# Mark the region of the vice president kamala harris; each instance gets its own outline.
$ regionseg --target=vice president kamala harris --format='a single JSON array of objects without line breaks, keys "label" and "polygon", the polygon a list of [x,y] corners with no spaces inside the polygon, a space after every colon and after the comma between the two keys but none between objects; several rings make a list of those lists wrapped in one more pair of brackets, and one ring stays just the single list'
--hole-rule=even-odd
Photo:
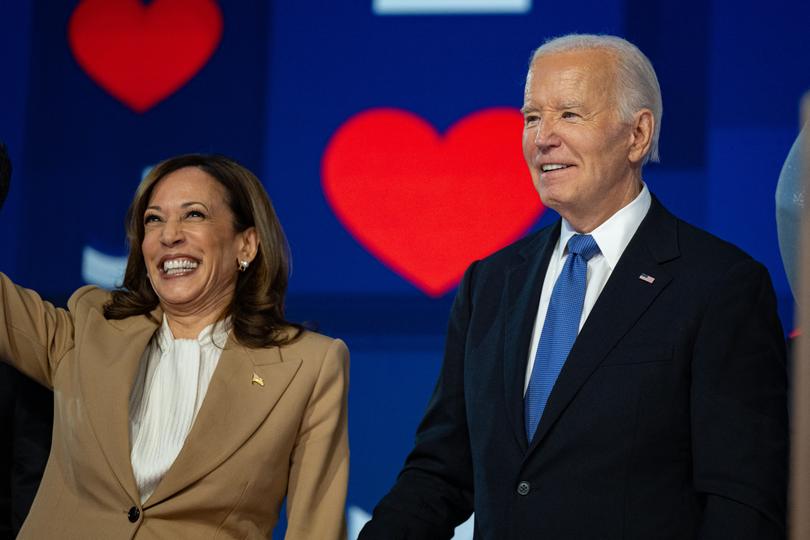
[{"label": "vice president kamala harris", "polygon": [[20,539],[155,538],[268,538],[271,534],[286,496],[287,539],[336,539],[345,537],[344,509],[348,470],[347,414],[348,352],[343,342],[306,331],[283,320],[288,268],[284,236],[267,195],[256,177],[237,163],[221,156],[187,155],[167,160],[155,167],[138,188],[128,214],[127,228],[130,250],[123,287],[111,293],[93,286],[82,287],[71,296],[67,310],[59,309],[0,274],[0,357],[10,358],[15,367],[54,391],[55,420],[52,450],[42,482]]}]

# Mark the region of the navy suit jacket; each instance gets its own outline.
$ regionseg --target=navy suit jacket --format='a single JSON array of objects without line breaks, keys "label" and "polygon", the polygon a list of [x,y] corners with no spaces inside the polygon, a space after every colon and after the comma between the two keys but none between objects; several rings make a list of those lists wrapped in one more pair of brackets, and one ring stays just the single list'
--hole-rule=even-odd
[{"label": "navy suit jacket", "polygon": [[[559,222],[471,265],[461,283],[451,315],[443,367],[428,409],[419,427],[415,445],[393,489],[381,500],[360,539],[450,539],[454,527],[475,511],[475,539],[711,539],[784,538],[785,532],[786,479],[788,438],[784,339],[767,270],[739,249],[675,218],[653,197],[653,205],[616,266],[581,331],[553,389],[533,440],[528,443],[524,428],[523,389],[530,340],[546,269],[559,233]],[[642,273],[655,278],[652,283],[638,278]]]}]

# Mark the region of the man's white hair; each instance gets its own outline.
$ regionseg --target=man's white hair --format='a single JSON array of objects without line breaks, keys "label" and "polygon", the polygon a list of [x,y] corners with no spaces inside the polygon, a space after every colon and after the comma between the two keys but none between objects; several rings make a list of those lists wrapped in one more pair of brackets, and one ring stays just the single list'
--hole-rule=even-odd
[{"label": "man's white hair", "polygon": [[659,162],[659,137],[663,110],[661,92],[657,77],[650,61],[635,45],[620,37],[609,35],[579,34],[569,34],[548,40],[533,52],[530,65],[530,70],[535,60],[541,56],[578,50],[597,49],[605,50],[613,54],[616,59],[615,79],[616,83],[615,93],[620,117],[625,121],[630,121],[635,113],[644,108],[651,109],[654,119],[654,129],[650,149],[644,158],[644,163],[650,160]]}]

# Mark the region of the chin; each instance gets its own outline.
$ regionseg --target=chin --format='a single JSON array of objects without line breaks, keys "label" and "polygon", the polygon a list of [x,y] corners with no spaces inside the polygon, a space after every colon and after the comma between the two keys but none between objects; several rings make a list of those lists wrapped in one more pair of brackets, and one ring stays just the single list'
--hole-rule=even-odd
[{"label": "chin", "polygon": [[559,208],[564,205],[562,198],[556,195],[548,190],[544,189],[538,189],[538,194],[540,198],[543,205],[544,206],[553,210],[558,211]]},{"label": "chin", "polygon": [[168,304],[179,305],[189,303],[195,299],[198,295],[196,292],[187,289],[181,290],[168,290],[164,288],[162,289],[156,289],[156,292],[161,301]]}]

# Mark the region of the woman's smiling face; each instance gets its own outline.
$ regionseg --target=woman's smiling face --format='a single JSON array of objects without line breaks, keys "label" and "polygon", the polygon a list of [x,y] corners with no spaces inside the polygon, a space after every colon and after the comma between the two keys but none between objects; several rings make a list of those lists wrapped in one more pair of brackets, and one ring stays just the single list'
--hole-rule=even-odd
[{"label": "woman's smiling face", "polygon": [[227,307],[233,299],[237,274],[238,260],[252,260],[252,253],[249,243],[256,239],[253,227],[238,233],[234,228],[234,217],[229,205],[224,187],[207,173],[195,167],[186,167],[168,174],[155,185],[144,215],[144,235],[142,246],[144,260],[153,289],[159,298],[161,306],[168,315],[191,316],[212,323]]}]

